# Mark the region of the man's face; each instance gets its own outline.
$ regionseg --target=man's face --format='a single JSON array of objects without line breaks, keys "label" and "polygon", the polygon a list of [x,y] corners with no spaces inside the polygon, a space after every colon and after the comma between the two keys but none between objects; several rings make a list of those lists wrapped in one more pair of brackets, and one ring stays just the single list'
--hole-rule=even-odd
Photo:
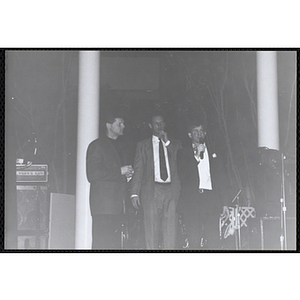
[{"label": "man's face", "polygon": [[116,136],[124,135],[123,134],[123,132],[125,127],[124,120],[121,118],[116,118],[114,122],[111,124],[108,123],[108,129],[110,132],[112,134]]},{"label": "man's face", "polygon": [[206,133],[202,125],[193,128],[190,133],[188,133],[189,136],[192,140],[192,142],[198,144],[203,143]]},{"label": "man's face", "polygon": [[161,132],[164,131],[165,125],[165,123],[162,116],[154,116],[152,119],[152,123],[148,125],[152,130],[153,135],[160,136]]}]

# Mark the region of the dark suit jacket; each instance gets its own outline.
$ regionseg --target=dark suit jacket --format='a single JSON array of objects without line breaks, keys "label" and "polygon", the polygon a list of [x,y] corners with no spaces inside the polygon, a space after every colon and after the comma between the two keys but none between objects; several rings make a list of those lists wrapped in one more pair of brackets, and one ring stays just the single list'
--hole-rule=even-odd
[{"label": "dark suit jacket", "polygon": [[111,141],[106,135],[94,141],[88,147],[86,159],[86,168],[88,181],[91,183],[90,190],[90,206],[92,215],[99,214],[119,214],[122,212],[123,204],[123,200],[126,194],[126,177],[121,174],[121,159],[118,154]]},{"label": "dark suit jacket", "polygon": [[[180,198],[177,211],[181,212],[185,209],[193,208],[196,201],[198,200],[199,196],[198,188],[199,188],[198,162],[196,161],[192,147],[192,143],[189,144],[178,152],[178,172],[181,182],[181,191]],[[210,197],[215,198],[220,204],[220,206],[229,205],[228,201],[227,190],[228,188],[227,183],[227,179],[224,167],[220,156],[207,146],[209,155],[210,169],[213,190],[210,193]]]},{"label": "dark suit jacket", "polygon": [[[153,154],[152,137],[142,141],[137,144],[136,153],[134,163],[134,175],[131,182],[131,195],[135,194],[140,196],[142,205],[145,209],[145,203],[153,200],[154,196],[154,161]],[[169,163],[170,167],[171,179],[171,186],[174,200],[175,199],[178,201],[180,190],[180,182],[177,171],[177,153],[181,146],[181,142],[177,140],[170,140],[170,143],[167,147]]]}]

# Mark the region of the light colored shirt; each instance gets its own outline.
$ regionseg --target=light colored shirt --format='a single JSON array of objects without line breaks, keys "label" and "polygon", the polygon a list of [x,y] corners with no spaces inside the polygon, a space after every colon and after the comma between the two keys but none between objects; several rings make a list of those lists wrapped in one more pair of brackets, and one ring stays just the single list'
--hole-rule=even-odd
[{"label": "light colored shirt", "polygon": [[[155,179],[154,177],[155,182],[168,183],[172,182],[171,181],[170,170],[168,156],[167,148],[166,148],[170,143],[170,141],[167,141],[165,144],[163,140],[162,143],[164,151],[166,164],[168,174],[168,178],[164,181],[161,179],[160,174],[159,152],[159,138],[153,135],[152,138],[153,155],[154,159],[154,173]],[[135,194],[134,194],[130,196],[132,197],[130,198],[137,197],[139,196]]]},{"label": "light colored shirt", "polygon": [[166,180],[164,181],[161,179],[160,174],[160,170],[159,151],[159,139],[158,137],[153,135],[152,138],[153,153],[154,161],[154,178],[155,182],[165,183],[169,183],[171,182],[170,169],[168,157],[167,147],[170,143],[170,141],[168,141],[165,143],[162,139],[162,143],[164,151],[165,157],[166,165],[168,176]]},{"label": "light colored shirt", "polygon": [[209,156],[208,151],[206,146],[203,155],[203,159],[200,159],[200,157],[194,156],[198,163],[198,167],[199,185],[199,189],[213,190],[212,189],[212,183],[211,179],[210,170]]}]

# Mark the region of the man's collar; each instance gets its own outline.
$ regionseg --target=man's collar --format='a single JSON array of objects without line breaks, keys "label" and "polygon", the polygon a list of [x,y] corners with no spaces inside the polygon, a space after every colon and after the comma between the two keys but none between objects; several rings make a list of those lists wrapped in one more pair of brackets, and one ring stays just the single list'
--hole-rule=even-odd
[{"label": "man's collar", "polygon": [[159,137],[158,137],[154,135],[152,135],[152,141],[158,142],[159,141]]},{"label": "man's collar", "polygon": [[108,133],[104,134],[107,135],[105,136],[111,140],[117,140],[118,136],[116,137],[109,136],[109,134]]},{"label": "man's collar", "polygon": [[[198,147],[200,144],[197,145],[196,143],[192,142],[191,144],[193,147],[196,146]],[[203,144],[204,145],[206,145],[205,141]]]}]

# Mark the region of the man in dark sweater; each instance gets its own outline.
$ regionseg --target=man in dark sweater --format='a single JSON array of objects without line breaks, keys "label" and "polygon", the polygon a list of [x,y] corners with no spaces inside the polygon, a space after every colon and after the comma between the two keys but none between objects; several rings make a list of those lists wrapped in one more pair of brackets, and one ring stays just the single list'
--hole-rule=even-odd
[{"label": "man in dark sweater", "polygon": [[118,115],[110,113],[105,116],[105,122],[106,134],[95,140],[89,145],[86,158],[87,174],[88,181],[91,183],[90,190],[90,204],[92,219],[92,234],[93,238],[92,249],[121,249],[121,237],[122,215],[124,207],[124,199],[126,195],[126,188],[127,180],[131,178],[133,174],[133,169],[131,165],[125,165],[125,155],[122,147],[117,140],[123,133],[125,126],[123,118]]}]

